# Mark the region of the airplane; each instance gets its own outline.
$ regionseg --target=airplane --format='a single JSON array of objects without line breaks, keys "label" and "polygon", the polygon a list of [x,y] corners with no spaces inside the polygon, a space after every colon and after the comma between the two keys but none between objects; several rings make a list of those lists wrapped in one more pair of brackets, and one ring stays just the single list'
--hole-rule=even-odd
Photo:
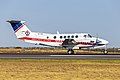
[{"label": "airplane", "polygon": [[76,33],[72,34],[74,33],[68,34],[60,34],[58,31],[57,34],[52,34],[44,33],[34,32],[30,31],[26,25],[25,26],[25,21],[15,20],[8,20],[5,22],[9,22],[11,25],[18,39],[23,40],[23,41],[35,44],[47,46],[56,47],[60,47],[64,48],[68,50],[67,53],[70,54],[74,54],[74,49],[90,48],[98,48],[106,46],[109,42],[106,40],[96,37],[93,36],[87,33]]}]

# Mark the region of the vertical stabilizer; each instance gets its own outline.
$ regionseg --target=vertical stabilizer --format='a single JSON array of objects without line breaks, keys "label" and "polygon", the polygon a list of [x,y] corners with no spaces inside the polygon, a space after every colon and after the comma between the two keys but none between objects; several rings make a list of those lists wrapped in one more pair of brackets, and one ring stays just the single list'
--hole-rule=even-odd
[{"label": "vertical stabilizer", "polygon": [[24,23],[26,21],[22,21],[12,20],[7,20],[7,23],[8,21],[11,25],[18,39],[19,38],[30,36],[31,32]]}]

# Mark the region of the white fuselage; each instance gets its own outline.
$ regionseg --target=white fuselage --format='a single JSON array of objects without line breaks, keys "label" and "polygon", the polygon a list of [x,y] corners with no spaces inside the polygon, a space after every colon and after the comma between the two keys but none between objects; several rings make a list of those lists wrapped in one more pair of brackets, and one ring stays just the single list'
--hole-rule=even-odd
[{"label": "white fuselage", "polygon": [[[51,34],[41,33],[31,32],[31,35],[30,35],[26,37],[18,38],[24,40],[27,42],[28,42],[41,45],[51,46],[62,47],[62,43],[63,43],[65,39],[74,39],[76,43],[79,43],[72,48],[75,49],[90,47],[94,47],[96,42],[96,38],[91,36],[92,35],[90,35],[86,33],[81,33],[67,34]],[[102,44],[99,46],[102,46],[107,43],[107,41],[99,38],[98,37],[99,41],[102,41],[98,44]]]}]

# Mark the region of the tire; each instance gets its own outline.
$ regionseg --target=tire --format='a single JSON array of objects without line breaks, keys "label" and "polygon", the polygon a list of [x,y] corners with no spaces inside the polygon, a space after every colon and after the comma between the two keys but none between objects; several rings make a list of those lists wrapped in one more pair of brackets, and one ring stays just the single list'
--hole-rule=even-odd
[{"label": "tire", "polygon": [[107,54],[109,52],[106,50],[105,49],[104,54]]},{"label": "tire", "polygon": [[74,50],[70,49],[66,52],[69,54],[74,54]]}]

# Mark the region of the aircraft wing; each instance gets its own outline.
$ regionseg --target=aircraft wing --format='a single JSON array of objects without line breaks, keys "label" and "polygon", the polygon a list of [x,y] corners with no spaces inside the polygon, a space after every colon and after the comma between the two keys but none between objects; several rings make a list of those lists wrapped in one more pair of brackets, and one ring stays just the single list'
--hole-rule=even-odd
[{"label": "aircraft wing", "polygon": [[63,43],[62,42],[62,46],[66,48],[67,47],[73,47],[78,44],[74,39],[65,39]]}]

